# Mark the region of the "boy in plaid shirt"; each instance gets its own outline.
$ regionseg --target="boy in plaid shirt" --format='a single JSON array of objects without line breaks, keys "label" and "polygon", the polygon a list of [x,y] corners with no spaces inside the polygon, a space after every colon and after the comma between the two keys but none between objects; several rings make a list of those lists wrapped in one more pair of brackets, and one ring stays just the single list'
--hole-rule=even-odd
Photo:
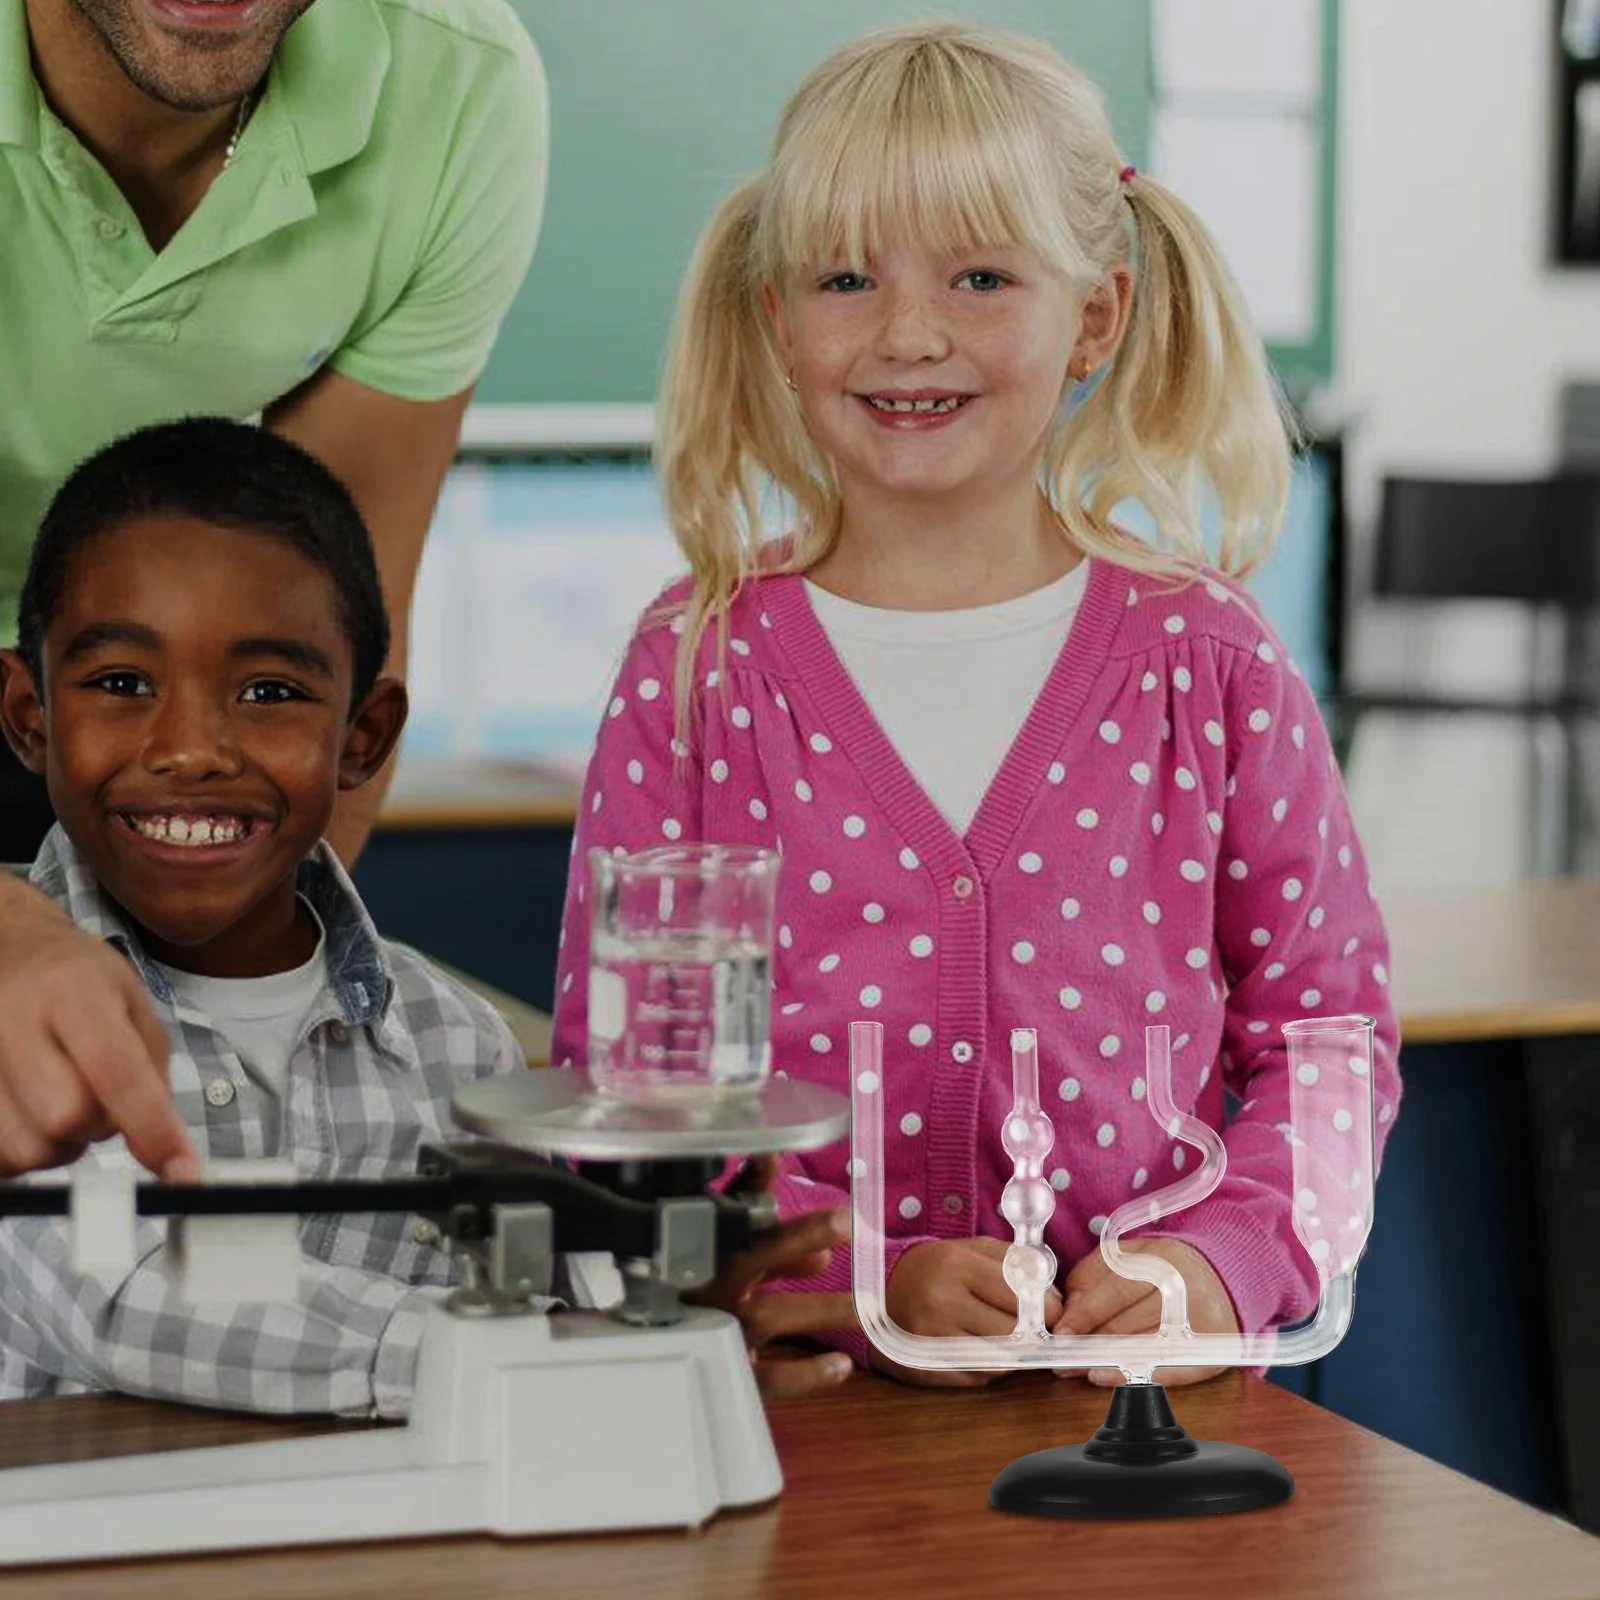
[{"label": "boy in plaid shirt", "polygon": [[[419,1143],[450,1134],[449,1097],[462,1082],[523,1067],[511,1032],[495,1011],[406,948],[379,938],[340,862],[321,840],[338,791],[366,783],[394,750],[407,710],[403,685],[379,676],[390,639],[369,538],[348,493],[311,457],[275,435],[231,422],[195,420],[141,430],[93,456],[63,484],[39,531],[22,597],[19,652],[0,652],[0,726],[24,763],[45,777],[58,821],[31,870],[32,881],[134,964],[169,1035],[172,1096],[204,1155],[289,1158],[306,1179],[373,1178],[412,1171]],[[407,1412],[424,1309],[450,1285],[450,1265],[430,1224],[401,1214],[304,1218],[299,1299],[293,1303],[180,1301],[165,1272],[165,1225],[139,1220],[135,1269],[119,1280],[73,1272],[63,1222],[34,1218],[0,1224],[0,1399],[105,1389],[192,1403],[269,1411],[394,1416]],[[96,1146],[84,1160],[129,1161],[120,1140]]]}]

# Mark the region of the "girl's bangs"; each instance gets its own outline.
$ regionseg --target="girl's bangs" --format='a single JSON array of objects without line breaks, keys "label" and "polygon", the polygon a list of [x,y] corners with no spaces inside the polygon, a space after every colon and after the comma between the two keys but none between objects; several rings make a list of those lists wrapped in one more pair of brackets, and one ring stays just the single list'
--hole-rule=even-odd
[{"label": "girl's bangs", "polygon": [[969,105],[953,116],[951,102],[906,92],[916,86],[902,83],[898,94],[875,99],[869,93],[821,107],[810,126],[799,130],[774,164],[762,264],[773,278],[819,266],[862,267],[886,246],[903,245],[953,253],[976,248],[1027,249],[1072,279],[1083,274],[1085,263],[1058,207],[1049,204],[1059,180],[1039,139],[1015,119],[1009,127],[998,113],[980,122]]}]

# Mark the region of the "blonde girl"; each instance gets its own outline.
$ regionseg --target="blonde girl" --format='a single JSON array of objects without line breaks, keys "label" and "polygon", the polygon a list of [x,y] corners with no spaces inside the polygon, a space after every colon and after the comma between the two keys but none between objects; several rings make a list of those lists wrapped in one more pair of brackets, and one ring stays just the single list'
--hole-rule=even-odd
[{"label": "blonde girl", "polygon": [[[944,22],[879,31],[841,50],[808,77],[782,115],[770,166],[730,195],[704,234],[684,288],[660,396],[658,468],[689,576],[641,621],[599,732],[575,846],[629,849],[696,837],[782,848],[772,1043],[778,1069],[843,1088],[848,1022],[868,1016],[885,1024],[889,1311],[917,1333],[1004,1333],[1015,1315],[999,1266],[1010,1231],[995,1203],[1011,1167],[1000,1145],[1012,1025],[1040,1029],[1043,1090],[1056,1126],[1049,1244],[1066,1271],[1050,1315],[1074,1333],[1154,1328],[1160,1301],[1105,1270],[1094,1241],[1114,1207],[1175,1177],[1186,1155],[1143,1106],[1143,1026],[1170,1025],[1177,1099],[1221,1128],[1225,1085],[1241,1104],[1227,1125],[1228,1173],[1215,1194],[1144,1236],[1184,1272],[1196,1329],[1253,1331],[1309,1312],[1316,1278],[1290,1227],[1287,1072],[1280,1024],[1303,1013],[1364,1012],[1379,1018],[1375,1090],[1385,1133],[1399,1096],[1385,938],[1323,726],[1304,682],[1238,583],[1270,546],[1287,492],[1291,439],[1259,341],[1215,244],[1184,202],[1122,160],[1093,84],[1043,43]],[[802,1326],[865,1361],[849,1315],[844,1251],[798,1292],[741,1299],[753,1341]],[[557,1060],[584,1059],[588,909],[580,871],[569,887],[556,1016]],[[786,1163],[775,1192],[790,1214],[845,1205],[848,1151],[843,1145]],[[1221,521],[1216,565],[1202,546],[1200,498],[1210,491]],[[1123,503],[1142,506],[1149,537],[1125,526]]]}]

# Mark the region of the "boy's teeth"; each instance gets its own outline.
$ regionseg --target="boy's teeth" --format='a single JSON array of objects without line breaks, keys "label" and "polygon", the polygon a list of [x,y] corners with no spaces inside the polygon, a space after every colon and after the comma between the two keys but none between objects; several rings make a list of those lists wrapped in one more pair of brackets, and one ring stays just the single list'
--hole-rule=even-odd
[{"label": "boy's teeth", "polygon": [[204,817],[186,818],[179,815],[129,816],[132,827],[142,836],[155,841],[195,848],[236,842],[248,832],[249,824],[245,819],[228,817]]},{"label": "boy's teeth", "polygon": [[954,410],[962,401],[961,395],[932,400],[910,400],[869,397],[870,402],[876,409],[900,413],[940,413]]}]

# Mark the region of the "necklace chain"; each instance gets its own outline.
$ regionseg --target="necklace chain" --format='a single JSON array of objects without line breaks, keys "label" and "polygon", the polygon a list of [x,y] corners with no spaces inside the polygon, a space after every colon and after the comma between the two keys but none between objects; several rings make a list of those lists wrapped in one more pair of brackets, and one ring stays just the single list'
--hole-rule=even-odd
[{"label": "necklace chain", "polygon": [[240,99],[234,127],[225,149],[222,171],[228,170],[234,159],[250,110],[252,99],[252,93],[247,91]]}]

